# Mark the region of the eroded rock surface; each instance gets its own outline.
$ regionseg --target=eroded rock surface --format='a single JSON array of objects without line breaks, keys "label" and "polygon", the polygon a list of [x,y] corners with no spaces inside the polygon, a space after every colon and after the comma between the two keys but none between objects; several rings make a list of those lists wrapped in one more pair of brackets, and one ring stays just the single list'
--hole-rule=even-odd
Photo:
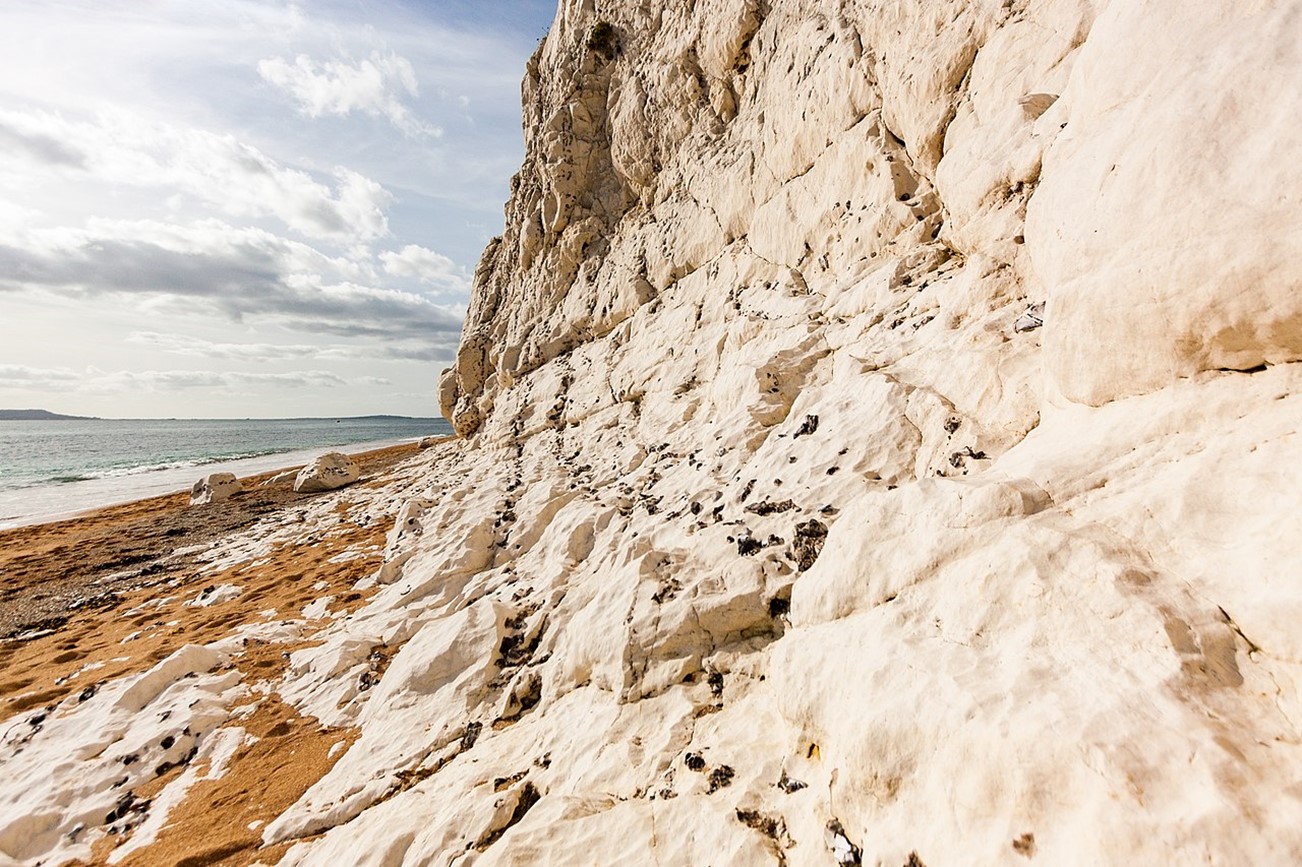
[{"label": "eroded rock surface", "polygon": [[353,483],[359,479],[359,469],[356,462],[348,455],[338,452],[330,452],[316,458],[309,464],[299,471],[294,481],[293,490],[299,493],[318,493],[337,489]]},{"label": "eroded rock surface", "polygon": [[291,864],[572,864],[574,852],[601,864],[1282,864],[1302,861],[1302,462],[1297,461],[1301,407],[1302,166],[1294,133],[1302,98],[1302,3],[1259,0],[1229,10],[1173,0],[705,0],[692,4],[565,1],[524,79],[526,161],[513,183],[504,234],[485,250],[457,362],[439,381],[439,400],[463,440],[422,454],[425,482],[390,495],[394,525],[369,603],[295,651],[277,693],[324,725],[361,730],[334,768],[263,832]]},{"label": "eroded rock surface", "polygon": [[[571,1],[529,65],[524,87],[527,158],[512,186],[505,233],[485,251],[457,364],[442,379],[439,397],[465,444],[439,476],[455,479],[416,520],[426,529],[385,574],[403,621],[377,611],[348,627],[376,637],[454,621],[496,599],[502,648],[475,704],[446,688],[479,734],[471,748],[434,738],[422,782],[290,852],[290,864],[355,858],[360,840],[389,839],[384,858],[445,863],[535,863],[582,850],[607,863],[966,864],[1292,861],[1302,857],[1298,682],[1302,516],[1299,280],[1302,177],[1292,130],[1302,90],[1266,85],[1302,77],[1302,5],[1262,1],[1228,16],[1207,5],[1167,2],[711,2],[619,4]],[[313,803],[332,803],[350,787],[346,776],[323,781]]]},{"label": "eroded rock surface", "polygon": [[191,490],[190,505],[200,505],[222,502],[243,490],[242,485],[233,473],[222,472],[209,474],[195,482]]}]

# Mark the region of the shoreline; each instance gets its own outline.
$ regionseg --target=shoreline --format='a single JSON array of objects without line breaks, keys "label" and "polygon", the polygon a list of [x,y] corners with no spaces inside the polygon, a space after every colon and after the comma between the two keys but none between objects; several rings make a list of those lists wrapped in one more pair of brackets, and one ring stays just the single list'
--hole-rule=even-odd
[{"label": "shoreline", "polygon": [[[0,641],[11,641],[29,632],[61,628],[75,613],[111,606],[127,586],[151,587],[195,567],[198,555],[220,539],[288,508],[320,498],[322,494],[295,494],[290,478],[269,485],[270,480],[301,465],[292,464],[240,477],[246,491],[222,503],[191,507],[188,489],[91,508],[69,515],[0,529]],[[356,485],[363,485],[422,451],[418,442],[408,442],[348,453],[360,464],[362,475]],[[330,494],[348,492],[350,485]]]},{"label": "shoreline", "polygon": [[[313,646],[315,633],[366,604],[379,587],[359,583],[379,569],[398,505],[409,487],[423,483],[428,463],[415,458],[439,452],[453,437],[445,437],[423,449],[417,441],[351,453],[362,471],[358,482],[323,494],[295,494],[291,478],[267,483],[292,466],[242,477],[246,492],[219,503],[190,507],[188,490],[95,509],[76,517],[0,531],[0,747],[39,731],[58,716],[191,649],[214,648],[228,660],[219,671],[239,672],[241,685],[231,695],[250,710],[210,732],[174,731],[165,717],[156,721],[153,742],[175,743],[131,790],[145,807],[175,783],[191,793],[173,809],[158,807],[160,827],[142,825],[148,812],[93,840],[81,863],[104,864],[116,848],[130,864],[165,865],[189,859],[235,865],[279,857],[287,846],[264,848],[258,827],[285,809],[331,768],[356,736],[351,729],[330,728],[282,703],[275,690],[260,692],[287,672],[292,651]],[[208,752],[225,738],[244,738],[245,745],[221,768]],[[184,815],[184,833],[173,823]]]},{"label": "shoreline", "polygon": [[[7,498],[39,502],[30,513],[5,517],[0,512],[0,534],[16,529],[85,518],[101,510],[188,492],[195,480],[216,472],[231,472],[241,479],[252,478],[260,480],[305,465],[318,455],[331,451],[340,451],[354,456],[397,447],[417,444],[428,437],[412,437],[395,440],[364,441],[347,445],[297,448],[275,453],[162,469],[151,472],[82,480],[60,484],[50,484],[6,491],[0,497],[0,502]],[[84,501],[82,505],[67,507],[48,504],[73,500]]]}]

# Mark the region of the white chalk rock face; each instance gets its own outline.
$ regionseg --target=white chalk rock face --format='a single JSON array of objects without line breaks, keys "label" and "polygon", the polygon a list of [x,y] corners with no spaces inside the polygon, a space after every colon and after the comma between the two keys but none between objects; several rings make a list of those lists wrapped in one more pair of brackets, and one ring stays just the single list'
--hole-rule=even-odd
[{"label": "white chalk rock face", "polygon": [[359,478],[359,469],[355,461],[348,455],[338,452],[331,452],[318,457],[297,473],[292,490],[301,493],[318,493],[337,489],[353,483]]},{"label": "white chalk rock face", "polygon": [[234,474],[227,472],[211,474],[195,482],[191,490],[190,505],[200,505],[225,501],[235,494],[242,492],[242,484]]},{"label": "white chalk rock face", "polygon": [[1062,127],[1045,156],[1041,183],[1028,209],[1026,235],[1035,266],[1050,291],[1044,335],[1047,369],[1067,398],[1097,405],[1120,396],[1147,392],[1208,369],[1244,370],[1302,360],[1302,212],[1298,198],[1302,177],[1295,132],[1302,107],[1302,11],[1296,2],[1259,2],[1231,17],[1207,3],[1110,3],[1080,51],[1062,99],[1065,109],[1046,114],[1039,123]]}]

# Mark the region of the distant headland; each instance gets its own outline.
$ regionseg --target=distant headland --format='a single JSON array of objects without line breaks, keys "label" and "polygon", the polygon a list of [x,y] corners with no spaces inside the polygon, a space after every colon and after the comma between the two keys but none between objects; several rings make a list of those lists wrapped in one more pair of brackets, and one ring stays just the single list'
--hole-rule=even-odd
[{"label": "distant headland", "polygon": [[97,417],[74,416],[55,413],[41,409],[0,409],[0,421],[52,421],[75,420],[98,420]]},{"label": "distant headland", "polygon": [[114,421],[267,421],[290,422],[319,421],[356,422],[412,421],[442,421],[441,417],[418,417],[390,414],[378,414],[359,416],[328,416],[269,418],[259,418],[247,417],[240,419],[231,418],[209,419],[175,417],[139,419],[116,418],[106,419],[94,416],[78,416],[61,414],[42,409],[0,409],[0,421],[71,421],[75,420]]}]

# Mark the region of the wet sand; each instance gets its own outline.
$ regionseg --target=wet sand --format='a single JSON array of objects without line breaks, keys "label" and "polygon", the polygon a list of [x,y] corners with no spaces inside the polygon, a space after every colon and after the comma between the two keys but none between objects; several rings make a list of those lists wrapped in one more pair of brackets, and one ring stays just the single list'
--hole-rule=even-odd
[{"label": "wet sand", "polygon": [[[102,509],[74,519],[0,531],[0,729],[7,729],[72,696],[90,696],[107,680],[145,670],[186,644],[206,644],[231,635],[239,625],[274,618],[302,618],[305,605],[330,595],[329,615],[358,608],[373,591],[356,592],[353,585],[379,567],[392,516],[353,519],[349,491],[384,484],[387,471],[420,451],[414,443],[356,455],[362,479],[353,486],[325,494],[295,494],[291,479],[263,486],[276,472],[243,479],[246,492],[222,503],[190,507],[188,491]],[[352,732],[322,730],[312,718],[298,716],[272,693],[241,724],[257,741],[237,752],[222,778],[197,783],[169,818],[169,826],[183,821],[184,834],[163,831],[156,842],[121,861],[126,864],[221,864],[274,863],[284,850],[259,852],[258,820],[267,821],[295,800],[343,754],[335,745],[352,741]],[[327,527],[306,526],[296,543],[276,543],[266,555],[222,569],[202,558],[204,551],[224,537],[320,497],[333,497],[336,521]],[[245,684],[273,681],[285,670],[290,652],[311,642],[272,644],[248,639],[229,664],[243,673]],[[241,588],[238,597],[212,606],[195,605],[224,584]],[[96,846],[97,864],[122,840],[109,837]],[[180,766],[160,773],[155,785],[160,789],[184,771]]]}]

